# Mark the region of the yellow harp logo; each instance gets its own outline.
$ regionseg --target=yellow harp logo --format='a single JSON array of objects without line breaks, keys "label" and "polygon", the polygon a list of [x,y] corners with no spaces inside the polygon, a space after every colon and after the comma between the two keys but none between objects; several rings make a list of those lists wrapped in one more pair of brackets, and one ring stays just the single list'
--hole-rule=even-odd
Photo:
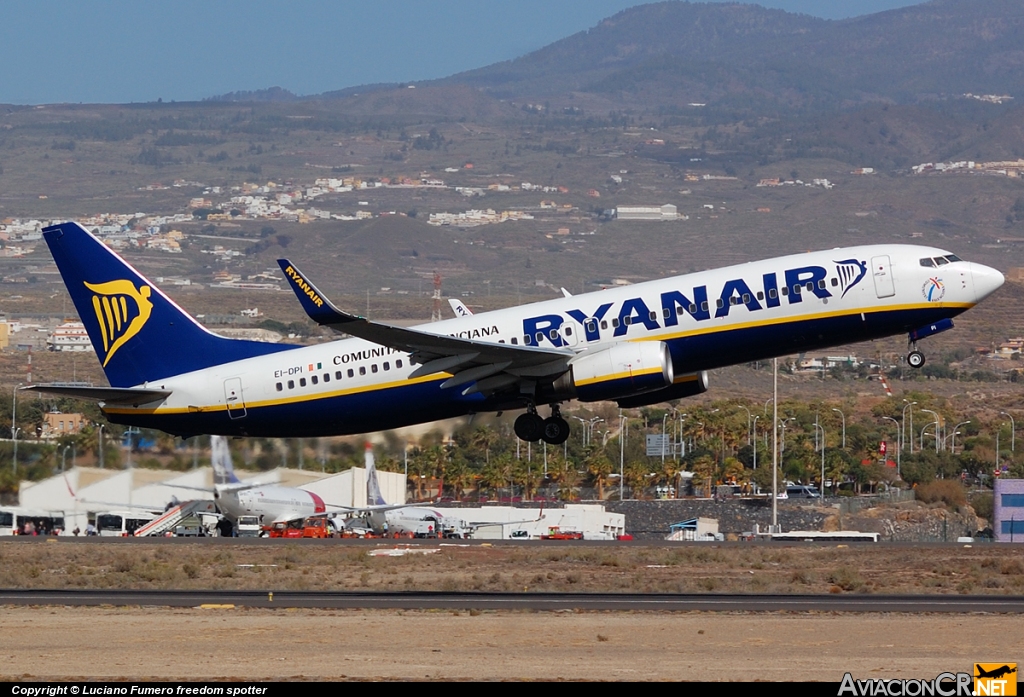
[{"label": "yellow harp logo", "polygon": [[99,284],[83,283],[93,293],[92,302],[102,337],[104,354],[104,368],[116,351],[138,333],[149,319],[153,305],[150,301],[151,287],[144,285],[137,289],[130,280],[117,280]]}]

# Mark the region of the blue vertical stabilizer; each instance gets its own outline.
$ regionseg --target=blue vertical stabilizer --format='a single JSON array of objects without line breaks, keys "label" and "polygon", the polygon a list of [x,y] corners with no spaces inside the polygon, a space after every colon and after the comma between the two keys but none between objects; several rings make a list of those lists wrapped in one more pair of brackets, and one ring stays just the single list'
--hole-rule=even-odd
[{"label": "blue vertical stabilizer", "polygon": [[110,383],[113,387],[129,387],[229,362],[298,348],[291,345],[273,344],[220,337],[206,329],[103,243],[77,223],[69,222],[43,229],[43,234]]}]

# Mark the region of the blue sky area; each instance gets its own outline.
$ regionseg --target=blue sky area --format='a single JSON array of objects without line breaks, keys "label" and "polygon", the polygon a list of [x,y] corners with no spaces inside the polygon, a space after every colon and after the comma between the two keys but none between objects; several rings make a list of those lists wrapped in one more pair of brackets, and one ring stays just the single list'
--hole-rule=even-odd
[{"label": "blue sky area", "polygon": [[[118,103],[168,100],[189,101],[229,92],[280,86],[302,96],[363,84],[432,79],[514,58],[597,24],[601,19],[641,3],[636,0],[433,0],[381,0],[377,2],[346,0],[295,0],[285,3],[266,0],[94,0],[7,0],[0,24],[0,103],[35,104],[65,102]],[[922,0],[764,0],[760,5],[833,19],[862,15],[915,4]]]}]

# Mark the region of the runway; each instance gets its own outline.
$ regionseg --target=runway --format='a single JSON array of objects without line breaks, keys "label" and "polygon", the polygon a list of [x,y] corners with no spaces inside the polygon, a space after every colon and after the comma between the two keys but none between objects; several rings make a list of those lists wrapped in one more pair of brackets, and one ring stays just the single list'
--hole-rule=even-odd
[{"label": "runway", "polygon": [[825,595],[661,594],[570,593],[410,592],[222,591],[92,590],[0,590],[0,605],[41,606],[151,606],[174,607],[229,606],[261,608],[505,610],[555,611],[564,610],[686,612],[839,612],[862,613],[1024,613],[1024,596],[914,595],[829,594]]}]

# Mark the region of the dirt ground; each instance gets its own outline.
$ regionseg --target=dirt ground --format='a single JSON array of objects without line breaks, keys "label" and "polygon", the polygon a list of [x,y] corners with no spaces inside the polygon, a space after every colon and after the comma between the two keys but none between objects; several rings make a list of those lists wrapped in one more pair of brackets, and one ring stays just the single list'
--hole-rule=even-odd
[{"label": "dirt ground", "polygon": [[[408,546],[385,540],[375,544],[346,544],[342,541],[245,544],[216,540],[206,543],[181,540],[97,542],[54,537],[51,542],[11,541],[0,543],[0,588],[194,589],[279,590],[462,591],[740,593],[913,593],[1024,594],[1024,559],[1014,545],[978,544],[971,545],[843,544],[822,546],[730,543],[669,546],[626,543],[619,545],[491,545],[447,543]],[[412,552],[404,556],[373,556],[369,552],[406,547]]]},{"label": "dirt ground", "polygon": [[7,607],[0,610],[0,635],[7,637],[0,652],[0,681],[89,679],[230,680],[484,680],[839,681],[847,670],[856,678],[932,678],[944,671],[970,671],[976,661],[1018,661],[1024,641],[1024,624],[1014,615],[635,613],[388,611],[342,611],[218,609]]}]

